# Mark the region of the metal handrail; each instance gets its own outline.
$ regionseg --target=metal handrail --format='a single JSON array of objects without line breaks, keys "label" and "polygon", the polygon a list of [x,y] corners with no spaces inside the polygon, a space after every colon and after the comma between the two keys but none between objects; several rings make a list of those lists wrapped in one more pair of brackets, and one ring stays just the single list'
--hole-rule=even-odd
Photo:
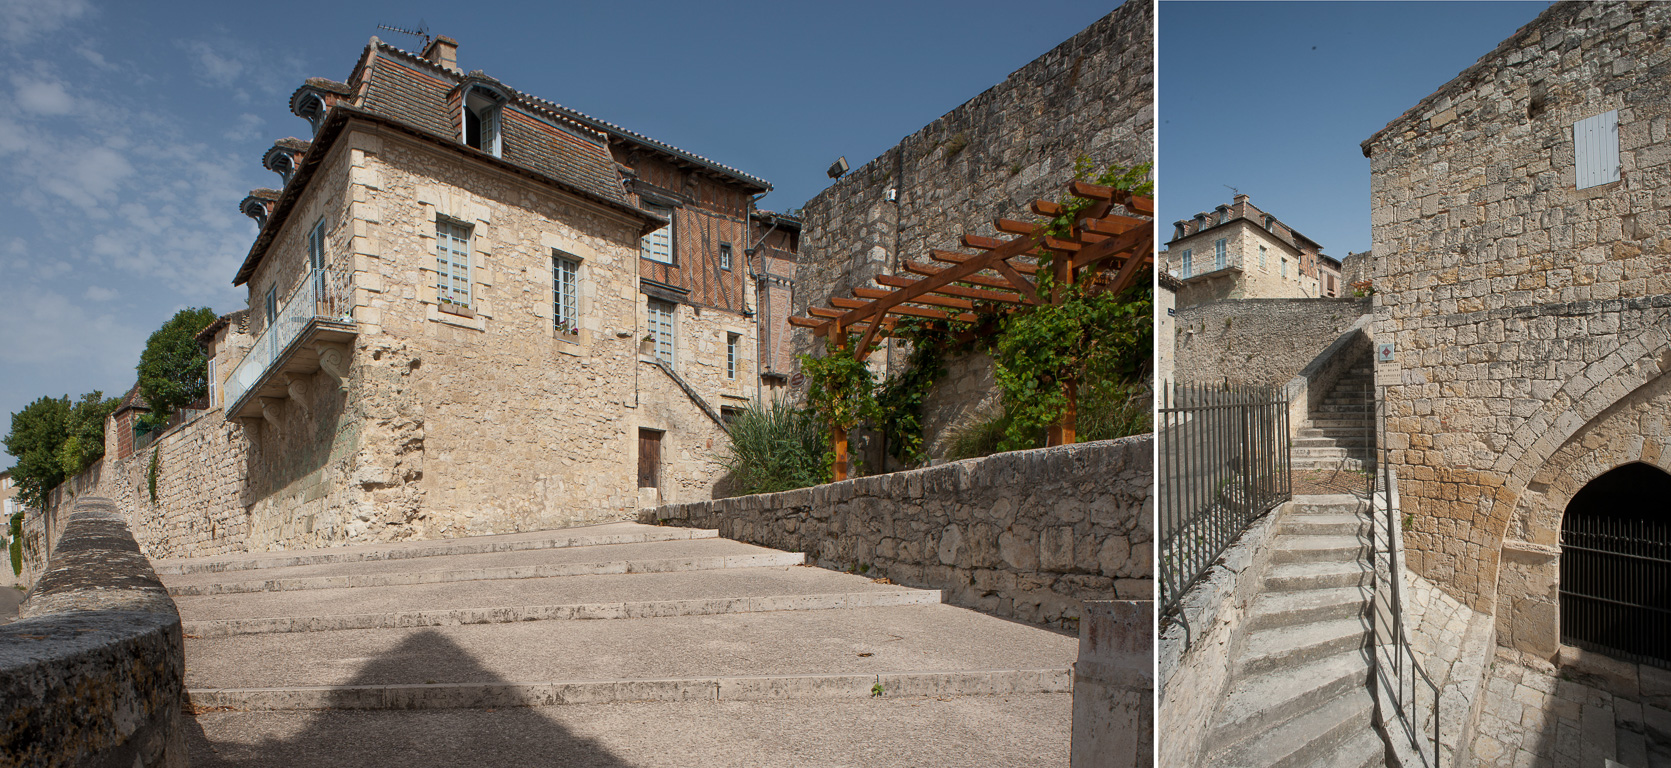
[{"label": "metal handrail", "polygon": [[312,321],[320,318],[351,322],[353,308],[350,275],[346,270],[314,269],[309,271],[302,281],[278,309],[275,317],[256,339],[250,350],[234,369],[226,381],[224,391],[228,415],[236,412],[251,389],[263,379],[271,368],[286,352]]},{"label": "metal handrail", "polygon": [[1164,386],[1157,430],[1162,470],[1159,493],[1162,614],[1172,611],[1186,593],[1252,522],[1292,496],[1289,454],[1288,404],[1283,390],[1260,387],[1201,386],[1170,383]]},{"label": "metal handrail", "polygon": [[[1372,569],[1371,637],[1372,686],[1385,686],[1384,691],[1417,756],[1432,768],[1440,768],[1440,690],[1416,657],[1405,630],[1401,590],[1402,578],[1395,532],[1399,530],[1396,487],[1388,459],[1388,450],[1382,437],[1385,433],[1385,402],[1376,393],[1372,382],[1366,395],[1374,411],[1367,425],[1369,455],[1375,459],[1375,466],[1367,475],[1365,501],[1369,507],[1371,565],[1383,554],[1387,557],[1387,588],[1383,593],[1377,569]],[[1420,735],[1422,731],[1416,713],[1418,684],[1424,686],[1432,696],[1431,763]],[[1391,660],[1382,659],[1382,616],[1374,607],[1384,594],[1387,600],[1387,613],[1391,623],[1385,638],[1391,651]],[[1378,506],[1385,514],[1385,553],[1378,545],[1374,516]],[[1374,698],[1379,721],[1385,730],[1388,723],[1385,712],[1381,712],[1382,698],[1378,691]],[[1382,503],[1377,505],[1378,493]]]}]

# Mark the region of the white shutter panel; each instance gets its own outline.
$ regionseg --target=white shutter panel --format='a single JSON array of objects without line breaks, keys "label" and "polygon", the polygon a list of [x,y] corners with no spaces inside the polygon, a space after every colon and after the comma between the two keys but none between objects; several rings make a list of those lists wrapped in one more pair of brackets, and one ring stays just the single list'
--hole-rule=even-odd
[{"label": "white shutter panel", "polygon": [[1576,188],[1581,189],[1619,181],[1620,175],[1617,110],[1586,118],[1574,123],[1573,130],[1575,157],[1575,174]]}]

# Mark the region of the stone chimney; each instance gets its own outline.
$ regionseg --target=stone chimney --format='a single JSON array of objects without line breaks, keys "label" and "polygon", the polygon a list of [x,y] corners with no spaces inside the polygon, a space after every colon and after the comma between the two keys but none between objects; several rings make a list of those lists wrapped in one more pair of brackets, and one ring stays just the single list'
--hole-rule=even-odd
[{"label": "stone chimney", "polygon": [[457,55],[458,41],[446,36],[437,36],[423,51],[422,56],[433,63],[451,70],[458,71]]},{"label": "stone chimney", "polygon": [[1248,203],[1249,199],[1249,196],[1245,194],[1236,194],[1233,199],[1233,203],[1237,205],[1242,205]]}]

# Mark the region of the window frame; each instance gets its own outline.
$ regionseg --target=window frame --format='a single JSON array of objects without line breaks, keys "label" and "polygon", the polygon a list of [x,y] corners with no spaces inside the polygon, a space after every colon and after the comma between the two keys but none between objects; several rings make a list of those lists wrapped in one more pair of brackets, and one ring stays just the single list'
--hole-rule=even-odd
[{"label": "window frame", "polygon": [[[503,157],[504,107],[507,101],[505,96],[492,89],[478,83],[467,88],[461,97],[460,139],[463,144],[496,157]],[[473,144],[471,140],[471,117],[476,118],[478,136]]]},{"label": "window frame", "polygon": [[1618,109],[1586,117],[1573,123],[1572,131],[1574,158],[1575,190],[1581,190],[1618,182],[1621,178],[1621,161],[1618,118]]},{"label": "window frame", "polygon": [[581,260],[577,256],[553,248],[553,330],[559,336],[578,336],[580,320],[579,291],[579,276]]},{"label": "window frame", "polygon": [[719,265],[722,270],[727,272],[732,271],[732,265],[733,255],[732,244],[728,242],[720,242],[718,246]]},{"label": "window frame", "polygon": [[1268,247],[1263,244],[1259,246],[1259,255],[1260,259],[1259,264],[1261,271],[1267,270]]},{"label": "window frame", "polygon": [[[640,257],[652,262],[673,266],[677,266],[674,225],[675,219],[674,208],[656,203],[645,202],[644,206],[647,211],[658,214],[665,212],[668,223],[662,227],[641,237]],[[653,244],[654,238],[665,233],[666,260],[654,257]]]},{"label": "window frame", "polygon": [[1187,279],[1193,276],[1192,269],[1192,249],[1184,249],[1181,257],[1182,273],[1182,277]]},{"label": "window frame", "polygon": [[742,334],[727,332],[726,337],[726,379],[731,380],[736,380],[739,360],[739,347]]},{"label": "window frame", "polygon": [[1218,238],[1214,244],[1214,271],[1218,271],[1226,269],[1228,265],[1227,248],[1227,238]]},{"label": "window frame", "polygon": [[[651,335],[654,339],[652,350],[652,358],[665,361],[670,367],[676,366],[677,354],[676,336],[677,322],[677,303],[653,297],[647,297],[647,317]],[[666,348],[665,358],[663,354],[664,344]],[[666,319],[661,321],[658,317]]]},{"label": "window frame", "polygon": [[[435,286],[437,303],[442,310],[455,313],[473,311],[474,303],[473,276],[473,225],[442,216],[437,216],[435,223],[436,253],[438,277]],[[454,270],[458,265],[456,257],[460,252],[456,247],[447,252],[456,258],[443,257],[443,250],[449,241],[454,242],[462,241],[464,301],[458,302],[456,286],[459,278]],[[463,231],[462,239],[454,232],[446,232],[447,229]]]}]

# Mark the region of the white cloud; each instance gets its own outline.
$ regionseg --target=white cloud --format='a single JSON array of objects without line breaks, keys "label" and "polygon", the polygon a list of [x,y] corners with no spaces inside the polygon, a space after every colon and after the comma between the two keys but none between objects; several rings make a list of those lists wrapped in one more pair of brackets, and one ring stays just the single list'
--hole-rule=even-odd
[{"label": "white cloud", "polygon": [[244,54],[236,49],[224,52],[218,50],[208,42],[199,40],[182,44],[190,55],[197,75],[212,84],[222,87],[231,87],[245,71],[245,65],[240,59]]},{"label": "white cloud", "polygon": [[112,301],[120,295],[118,291],[104,287],[89,285],[84,293],[84,297],[88,300],[93,302],[102,303]]},{"label": "white cloud", "polygon": [[109,215],[99,207],[115,202],[119,183],[134,174],[134,168],[125,157],[107,146],[80,146],[68,152],[52,152],[50,158],[37,157],[35,180],[40,188],[83,209],[83,213],[97,218]]},{"label": "white cloud", "polygon": [[63,115],[71,113],[75,106],[75,101],[61,83],[20,75],[15,75],[11,78],[15,91],[16,102],[21,109],[27,112],[40,115]]},{"label": "white cloud", "polygon": [[59,29],[69,22],[82,17],[92,9],[85,0],[0,0],[0,19],[6,20],[0,26],[0,39],[15,46],[31,42],[43,35]]}]

